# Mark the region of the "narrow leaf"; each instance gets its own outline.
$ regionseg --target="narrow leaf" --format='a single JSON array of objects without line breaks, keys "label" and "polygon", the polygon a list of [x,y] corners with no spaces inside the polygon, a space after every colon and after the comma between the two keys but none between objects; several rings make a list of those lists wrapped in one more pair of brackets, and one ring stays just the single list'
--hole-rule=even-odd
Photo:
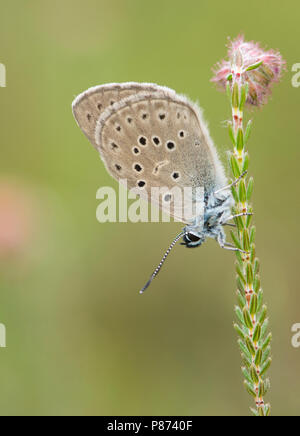
[{"label": "narrow leaf", "polygon": [[249,180],[247,188],[247,192],[246,197],[248,202],[250,202],[253,192],[254,186],[254,180],[252,176]]},{"label": "narrow leaf", "polygon": [[272,361],[272,360],[270,357],[264,365],[260,373],[261,378],[266,372],[267,372],[271,365]]},{"label": "narrow leaf", "polygon": [[255,360],[255,364],[257,368],[261,363],[263,354],[261,349],[259,348],[256,353]]},{"label": "narrow leaf", "polygon": [[248,123],[246,128],[244,140],[245,144],[247,143],[250,137],[251,132],[252,128],[252,121],[251,119]]},{"label": "narrow leaf", "polygon": [[251,330],[253,329],[253,325],[250,314],[247,308],[245,307],[243,311],[243,316],[244,322],[247,328],[249,328]]},{"label": "narrow leaf", "polygon": [[259,324],[257,324],[254,331],[253,338],[253,342],[256,344],[259,340],[261,336],[261,325]]},{"label": "narrow leaf", "polygon": [[256,353],[255,350],[254,346],[250,338],[248,337],[247,336],[245,342],[248,349],[251,355],[252,356],[254,357]]}]

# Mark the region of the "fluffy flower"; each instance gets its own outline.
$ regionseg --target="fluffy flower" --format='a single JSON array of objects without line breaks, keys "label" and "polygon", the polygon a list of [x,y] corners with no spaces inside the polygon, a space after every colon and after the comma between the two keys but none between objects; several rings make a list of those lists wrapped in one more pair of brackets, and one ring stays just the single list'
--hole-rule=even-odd
[{"label": "fluffy flower", "polygon": [[212,81],[218,84],[223,88],[226,88],[227,83],[229,76],[237,80],[241,80],[248,83],[249,87],[249,91],[247,103],[254,106],[258,106],[266,102],[268,97],[271,93],[272,87],[274,83],[279,81],[285,68],[285,62],[279,52],[272,50],[263,50],[258,43],[245,41],[243,36],[239,36],[238,38],[230,42],[228,48],[228,60],[224,60],[217,64],[213,69],[214,75]]}]

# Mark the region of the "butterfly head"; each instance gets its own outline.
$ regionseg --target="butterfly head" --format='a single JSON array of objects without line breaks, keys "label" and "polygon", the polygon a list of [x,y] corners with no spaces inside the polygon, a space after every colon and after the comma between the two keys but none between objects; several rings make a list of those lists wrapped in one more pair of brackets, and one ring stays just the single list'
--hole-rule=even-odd
[{"label": "butterfly head", "polygon": [[187,230],[183,237],[183,241],[181,245],[183,245],[187,247],[188,248],[194,248],[202,245],[205,241],[205,237],[203,233],[193,231],[189,231]]}]

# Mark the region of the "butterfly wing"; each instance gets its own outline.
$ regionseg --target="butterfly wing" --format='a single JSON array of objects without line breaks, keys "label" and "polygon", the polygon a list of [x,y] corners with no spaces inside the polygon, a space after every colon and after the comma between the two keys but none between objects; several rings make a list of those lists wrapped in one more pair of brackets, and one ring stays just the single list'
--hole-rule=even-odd
[{"label": "butterfly wing", "polygon": [[[113,85],[106,91],[104,87],[99,87],[95,97],[92,91],[88,91],[88,96],[76,99],[72,109],[80,127],[99,151],[109,173],[118,181],[126,180],[127,187],[134,190],[142,197],[158,205],[161,209],[182,222],[191,223],[197,214],[192,211],[187,215],[182,209],[182,204],[175,201],[176,192],[189,188],[194,189],[202,186],[207,194],[226,185],[223,170],[199,108],[184,97],[178,95],[172,90],[154,85],[123,84],[125,85]],[[106,96],[100,102],[104,102],[100,112],[95,110],[100,95]],[[192,195],[192,202],[197,203],[200,199]],[[153,197],[153,188],[157,189]],[[109,101],[113,96],[115,100]]]},{"label": "butterfly wing", "polygon": [[116,83],[97,86],[93,87],[82,93],[75,99],[72,105],[73,114],[77,123],[94,147],[97,148],[97,144],[95,142],[95,130],[97,121],[106,109],[112,107],[126,97],[131,96],[143,91],[155,92],[164,89],[164,88],[154,84],[129,82],[121,84]]}]

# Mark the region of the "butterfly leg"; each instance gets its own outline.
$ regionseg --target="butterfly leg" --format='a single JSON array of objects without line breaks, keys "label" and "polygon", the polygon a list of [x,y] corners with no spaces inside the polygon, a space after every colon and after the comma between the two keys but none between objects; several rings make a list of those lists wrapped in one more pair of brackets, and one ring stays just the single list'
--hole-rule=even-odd
[{"label": "butterfly leg", "polygon": [[244,173],[231,184],[227,186],[222,188],[219,190],[215,192],[214,191],[214,195],[215,195],[225,190],[228,190],[237,185],[242,178],[247,174],[247,171],[244,172]]},{"label": "butterfly leg", "polygon": [[220,243],[221,248],[231,251],[238,252],[245,254],[247,254],[249,253],[244,250],[240,249],[230,244],[226,243],[222,245]]},{"label": "butterfly leg", "polygon": [[230,221],[236,218],[246,216],[253,216],[253,213],[244,212],[244,213],[237,214],[235,215],[231,215],[230,217],[226,218],[226,221],[221,223],[223,225],[228,223],[228,221]]},{"label": "butterfly leg", "polygon": [[230,251],[239,252],[246,254],[247,254],[247,252],[234,246],[233,245],[226,242],[224,233],[222,232],[220,232],[217,237],[216,239],[220,246],[222,248]]}]

